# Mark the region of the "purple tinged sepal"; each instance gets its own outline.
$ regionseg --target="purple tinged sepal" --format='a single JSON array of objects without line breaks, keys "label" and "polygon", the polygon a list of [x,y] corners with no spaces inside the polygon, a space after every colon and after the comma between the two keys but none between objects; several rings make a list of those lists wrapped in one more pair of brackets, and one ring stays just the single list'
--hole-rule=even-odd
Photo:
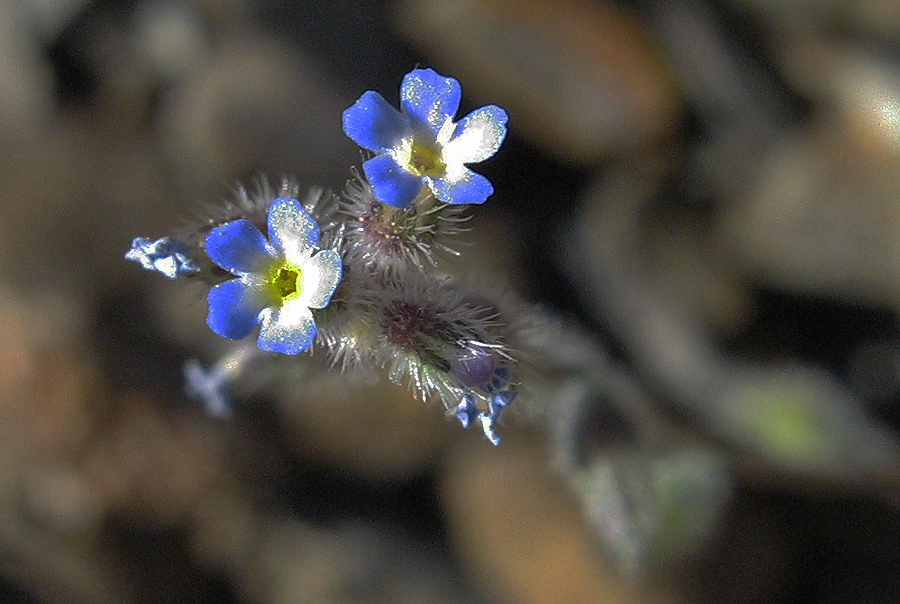
[{"label": "purple tinged sepal", "polygon": [[451,374],[459,380],[462,385],[469,387],[474,387],[487,383],[495,373],[496,365],[493,354],[474,344],[470,344],[466,347],[458,350],[458,354],[451,354],[449,360]]}]

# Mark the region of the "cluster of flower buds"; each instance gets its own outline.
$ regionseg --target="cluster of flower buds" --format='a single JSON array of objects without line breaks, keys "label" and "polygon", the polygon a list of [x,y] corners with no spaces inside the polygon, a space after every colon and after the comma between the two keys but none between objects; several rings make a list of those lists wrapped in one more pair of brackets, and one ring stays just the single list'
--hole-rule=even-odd
[{"label": "cluster of flower buds", "polygon": [[[179,238],[135,239],[125,257],[169,277],[198,280],[209,285],[207,324],[219,336],[239,341],[258,331],[256,349],[290,356],[321,346],[330,354],[333,365],[345,370],[355,366],[385,369],[390,380],[407,384],[422,399],[440,398],[449,413],[466,426],[477,422],[495,445],[500,441],[495,428],[499,413],[517,394],[514,325],[496,303],[439,273],[436,252],[452,250],[450,239],[461,230],[466,204],[482,204],[494,191],[489,181],[466,166],[492,157],[505,138],[507,114],[498,106],[485,106],[454,122],[462,93],[458,82],[428,69],[415,69],[403,78],[399,111],[376,92],[368,91],[343,113],[343,132],[371,154],[340,196],[314,188],[301,197],[298,185],[286,180],[276,192],[263,182],[252,195],[241,188],[237,199],[211,211],[208,219]],[[241,376],[248,349],[243,345],[208,372],[193,361],[186,369],[189,390],[217,414],[227,412],[225,385]]]}]

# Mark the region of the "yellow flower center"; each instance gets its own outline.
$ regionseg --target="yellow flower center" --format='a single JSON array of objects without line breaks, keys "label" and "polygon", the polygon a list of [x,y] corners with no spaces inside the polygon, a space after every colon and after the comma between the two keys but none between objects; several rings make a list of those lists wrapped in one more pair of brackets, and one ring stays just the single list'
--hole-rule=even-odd
[{"label": "yellow flower center", "polygon": [[279,266],[272,272],[268,282],[270,290],[278,302],[282,302],[286,299],[299,295],[300,287],[299,279],[301,274],[300,269],[288,266]]},{"label": "yellow flower center", "polygon": [[410,154],[409,164],[413,172],[419,176],[437,176],[444,172],[446,166],[441,157],[441,149],[436,144],[425,141],[418,140],[414,140]]}]

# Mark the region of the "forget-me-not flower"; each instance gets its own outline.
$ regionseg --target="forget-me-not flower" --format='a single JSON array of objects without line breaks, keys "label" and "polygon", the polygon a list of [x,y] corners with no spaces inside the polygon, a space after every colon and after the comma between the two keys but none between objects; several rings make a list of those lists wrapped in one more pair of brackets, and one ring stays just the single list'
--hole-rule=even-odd
[{"label": "forget-me-not flower", "polygon": [[319,234],[318,225],[295,198],[280,198],[273,201],[268,211],[268,242],[256,226],[242,218],[215,228],[206,237],[205,248],[212,261],[237,277],[212,287],[208,295],[209,311],[207,322],[213,331],[227,338],[239,339],[248,335],[260,323],[259,349],[293,355],[309,348],[317,330],[310,308],[324,308],[328,303],[341,277],[342,263],[338,251],[330,249],[314,253]]},{"label": "forget-me-not flower", "polygon": [[446,203],[483,203],[494,191],[488,179],[470,170],[465,164],[483,161],[495,153],[506,136],[507,113],[499,107],[491,105],[477,109],[458,122],[453,122],[461,97],[461,87],[456,79],[442,76],[431,69],[416,69],[405,75],[401,88],[401,110],[394,109],[378,92],[368,91],[343,113],[343,127],[346,134],[361,146],[378,154],[363,164],[363,170],[378,200],[403,209],[413,201],[425,184],[437,199]]},{"label": "forget-me-not flower", "polygon": [[467,393],[452,411],[465,429],[477,421],[479,421],[485,435],[492,444],[500,445],[500,437],[497,431],[497,421],[501,409],[514,397],[491,397],[490,411],[483,411],[479,408],[473,395]]},{"label": "forget-me-not flower", "polygon": [[191,257],[187,246],[179,241],[166,236],[155,240],[142,237],[138,237],[133,240],[131,249],[124,255],[126,259],[138,262],[146,269],[159,272],[172,279],[198,272],[200,268],[199,264]]},{"label": "forget-me-not flower", "polygon": [[502,410],[511,403],[518,393],[510,389],[508,368],[502,367],[495,371],[491,380],[480,388],[480,392],[487,400],[487,410],[481,410],[476,401],[476,396],[472,393],[464,393],[459,403],[453,408],[452,412],[462,424],[463,428],[467,428],[477,420],[481,423],[482,430],[487,438],[495,445],[499,445],[500,437],[497,431],[497,421]]}]

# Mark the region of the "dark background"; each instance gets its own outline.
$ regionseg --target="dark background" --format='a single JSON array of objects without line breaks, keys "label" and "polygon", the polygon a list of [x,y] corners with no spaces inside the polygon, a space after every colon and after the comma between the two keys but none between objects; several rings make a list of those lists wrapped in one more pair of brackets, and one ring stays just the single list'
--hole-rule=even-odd
[{"label": "dark background", "polygon": [[[717,602],[900,602],[900,558],[897,293],[900,289],[900,9],[884,2],[620,2],[496,0],[443,2],[106,0],[0,6],[0,319],[0,599],[9,602]],[[193,356],[212,363],[226,348],[204,325],[204,292],[140,270],[122,258],[133,236],[160,237],[260,175],[340,190],[361,155],[340,130],[340,115],[364,90],[376,89],[394,104],[402,76],[415,66],[429,66],[462,82],[461,116],[482,104],[497,103],[510,112],[509,137],[497,155],[475,169],[491,178],[496,193],[475,215],[463,258],[499,289],[566,323],[566,338],[607,355],[594,398],[531,400],[504,419],[500,448],[390,384],[348,385],[333,371],[297,398],[263,385],[242,396],[228,422],[212,420],[182,394],[182,363]],[[681,544],[622,572],[622,547],[668,537],[659,490],[627,490],[623,476],[653,485],[647,463],[671,451],[701,452],[695,487],[678,506],[712,518]],[[652,437],[631,440],[644,420],[617,418],[622,391],[603,380],[608,371],[634,384],[656,427]],[[605,502],[620,490],[640,494],[622,518],[590,520],[592,492]],[[618,543],[601,529],[634,519],[643,508],[661,525]],[[592,482],[607,461],[622,471],[613,482]]]}]

